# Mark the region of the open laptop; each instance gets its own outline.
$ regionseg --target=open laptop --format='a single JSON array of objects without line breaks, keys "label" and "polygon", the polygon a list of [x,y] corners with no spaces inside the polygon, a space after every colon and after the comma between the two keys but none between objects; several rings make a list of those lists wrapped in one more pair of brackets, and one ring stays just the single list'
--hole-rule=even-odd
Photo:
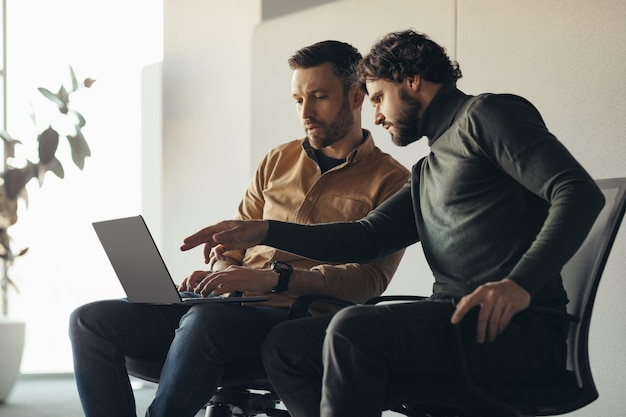
[{"label": "open laptop", "polygon": [[225,296],[185,298],[181,297],[147,226],[142,216],[136,216],[96,222],[92,223],[98,237],[129,300],[134,303],[169,304],[219,302],[247,302],[268,300],[270,296]]}]

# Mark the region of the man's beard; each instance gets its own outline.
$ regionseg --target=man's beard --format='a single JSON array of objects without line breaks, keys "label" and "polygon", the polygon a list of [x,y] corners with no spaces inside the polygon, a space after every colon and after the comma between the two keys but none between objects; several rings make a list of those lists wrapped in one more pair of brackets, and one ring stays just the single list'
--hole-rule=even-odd
[{"label": "man's beard", "polygon": [[[316,133],[315,135],[307,134],[309,142],[313,148],[318,150],[334,144],[347,135],[348,132],[354,127],[355,119],[347,96],[345,96],[343,103],[339,112],[332,122],[328,125],[324,124],[320,133]],[[312,120],[310,121],[314,124],[318,124],[319,122]]]},{"label": "man's beard", "polygon": [[402,103],[402,107],[397,118],[392,124],[394,133],[390,130],[392,142],[399,146],[406,146],[418,140],[423,136],[420,132],[420,120],[418,116],[422,106],[420,102],[412,97],[404,89],[400,89],[399,96]]}]

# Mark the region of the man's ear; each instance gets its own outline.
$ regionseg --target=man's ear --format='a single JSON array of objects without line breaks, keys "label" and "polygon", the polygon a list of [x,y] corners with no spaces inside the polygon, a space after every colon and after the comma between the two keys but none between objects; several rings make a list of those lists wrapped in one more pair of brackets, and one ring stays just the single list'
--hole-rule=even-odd
[{"label": "man's ear", "polygon": [[364,102],[365,94],[360,87],[356,86],[352,87],[350,97],[352,108],[355,109],[362,106],[363,102]]},{"label": "man's ear", "polygon": [[421,75],[417,74],[406,78],[407,83],[410,90],[414,92],[417,92],[420,88],[422,81]]}]

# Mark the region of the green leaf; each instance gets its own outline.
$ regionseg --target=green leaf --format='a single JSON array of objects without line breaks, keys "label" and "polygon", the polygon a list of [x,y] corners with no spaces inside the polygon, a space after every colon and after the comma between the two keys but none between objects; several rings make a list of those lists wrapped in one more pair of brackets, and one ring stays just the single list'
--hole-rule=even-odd
[{"label": "green leaf", "polygon": [[65,178],[64,177],[64,169],[62,165],[58,159],[57,158],[53,158],[46,166],[47,170],[52,172],[58,177],[61,179]]},{"label": "green leaf", "polygon": [[87,142],[82,134],[81,130],[77,130],[77,134],[73,136],[67,136],[68,141],[71,149],[72,159],[76,166],[77,166],[81,171],[84,167],[85,158],[91,156],[91,152]]},{"label": "green leaf", "polygon": [[38,89],[42,94],[56,105],[62,114],[66,114],[68,111],[69,94],[62,84],[58,92],[55,94],[46,88],[40,87]]},{"label": "green leaf", "polygon": [[0,139],[1,137],[4,142],[9,142],[14,141],[14,140],[8,132],[4,130],[0,130]]},{"label": "green leaf", "polygon": [[62,103],[62,106],[57,106],[59,107],[59,111],[63,114],[67,114],[68,110],[69,96],[69,94],[63,85],[61,85],[61,86],[58,92],[57,91],[57,96]]},{"label": "green leaf", "polygon": [[18,293],[19,293],[19,289],[15,283],[11,278],[7,277],[6,277],[8,285],[8,286],[13,287],[14,290]]},{"label": "green leaf", "polygon": [[5,146],[4,147],[4,155],[5,161],[7,158],[11,158],[15,156],[15,145],[23,143],[21,141],[12,138],[8,132],[4,131],[0,131],[0,137],[4,142]]},{"label": "green leaf", "polygon": [[39,87],[38,90],[39,91],[47,98],[55,104],[58,108],[62,108],[64,105],[63,101],[55,94],[43,87]]},{"label": "green leaf", "polygon": [[37,175],[37,169],[29,160],[27,166],[22,168],[9,168],[3,173],[4,185],[6,191],[6,195],[9,199],[14,200],[16,199],[29,181]]},{"label": "green leaf", "polygon": [[73,110],[70,110],[71,114],[72,114],[77,118],[78,122],[79,123],[75,124],[76,129],[79,129],[85,126],[86,122],[86,120],[82,115],[82,114],[77,111]]},{"label": "green leaf", "polygon": [[76,91],[78,88],[77,77],[76,79],[75,73],[71,65],[69,67],[71,78],[72,87],[72,91]]},{"label": "green leaf", "polygon": [[2,257],[6,257],[6,253],[10,251],[11,250],[10,245],[10,241],[11,239],[7,231],[9,229],[6,227],[4,227],[0,229],[0,247],[4,250],[0,251],[0,254],[5,255]]},{"label": "green leaf", "polygon": [[39,158],[42,163],[46,164],[52,160],[55,156],[58,147],[59,141],[59,133],[50,126],[38,136],[38,144]]}]

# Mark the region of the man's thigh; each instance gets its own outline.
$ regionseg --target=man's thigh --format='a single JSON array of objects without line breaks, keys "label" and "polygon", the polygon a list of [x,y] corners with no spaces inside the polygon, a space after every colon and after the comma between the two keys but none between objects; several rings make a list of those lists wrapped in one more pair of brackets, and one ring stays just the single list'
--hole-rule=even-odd
[{"label": "man's thigh", "polygon": [[[270,363],[275,356],[280,356],[283,360],[293,364],[300,364],[321,376],[322,370],[322,347],[326,330],[333,315],[327,315],[315,316],[286,321],[278,325],[269,333],[264,346],[264,356]],[[272,363],[265,364],[271,366]]]},{"label": "man's thigh", "polygon": [[[450,324],[450,318],[454,308],[451,302],[411,302],[369,306],[358,306],[347,308],[337,313],[329,326],[326,344],[326,348],[332,357],[341,357],[341,352],[330,352],[335,349],[346,347],[353,351],[350,356],[359,357],[362,363],[370,361],[389,375],[418,371],[423,372],[450,371],[450,343],[453,334]],[[334,337],[339,344],[331,342]],[[339,367],[344,366],[338,362]]]},{"label": "man's thigh", "polygon": [[211,351],[220,352],[221,360],[225,363],[233,362],[248,357],[261,358],[261,346],[267,335],[273,327],[287,319],[288,310],[264,306],[244,306],[233,303],[196,304],[180,319],[180,327],[176,334],[176,344],[182,344],[186,350],[191,343],[200,346],[209,343]]},{"label": "man's thigh", "polygon": [[72,314],[70,321],[70,333],[74,344],[78,346],[93,343],[112,343],[119,352],[127,356],[140,357],[147,359],[164,359],[181,317],[187,312],[188,307],[176,305],[161,305],[135,304],[123,299],[114,299],[93,302],[77,308]]},{"label": "man's thigh", "polygon": [[[348,339],[355,346],[360,346],[373,358],[378,358],[386,363],[390,375],[402,375],[408,373],[450,373],[455,371],[456,363],[455,349],[456,343],[455,328],[449,321],[455,308],[452,301],[428,301],[371,306],[358,306],[343,310],[336,315],[329,327],[329,334],[339,333],[340,337]],[[473,373],[482,377],[521,380],[534,380],[550,377],[558,369],[562,355],[562,338],[553,326],[532,313],[523,312],[516,315],[507,328],[491,343],[487,342],[480,344],[476,341],[477,317],[478,310],[473,310],[461,323],[463,342]]]}]

